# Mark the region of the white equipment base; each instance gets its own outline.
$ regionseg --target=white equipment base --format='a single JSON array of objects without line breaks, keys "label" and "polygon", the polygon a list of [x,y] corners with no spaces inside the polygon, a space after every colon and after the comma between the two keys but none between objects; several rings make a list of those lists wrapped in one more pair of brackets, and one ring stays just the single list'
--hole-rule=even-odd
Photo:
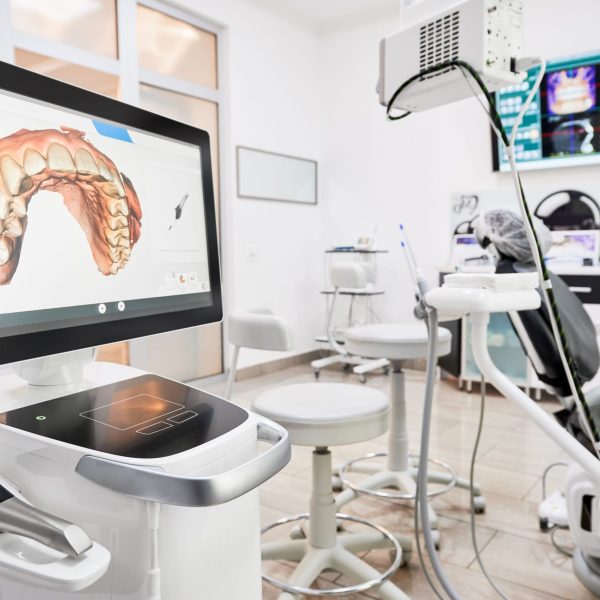
[{"label": "white equipment base", "polygon": [[[96,484],[78,474],[74,469],[82,457],[95,452],[2,425],[0,429],[0,471],[35,506],[81,526],[92,539],[109,550],[112,556],[107,572],[95,583],[77,593],[77,600],[111,600],[118,597],[129,600],[149,600],[148,575],[151,562],[151,535],[146,501],[124,495]],[[262,596],[260,550],[260,521],[258,491],[253,491],[225,504],[204,508],[190,508],[163,504],[161,508],[158,535],[158,550],[163,600],[219,600],[229,599],[260,600]],[[257,455],[257,427],[255,418],[251,413],[249,419],[237,428],[203,445],[182,453],[155,459],[119,459],[133,465],[162,468],[165,472],[185,476],[215,475],[243,465]],[[93,363],[87,368],[85,379],[75,385],[30,387],[14,374],[0,378],[0,411],[6,411],[142,375],[138,369],[105,363]],[[65,600],[65,591],[50,589],[33,580],[25,586],[8,578],[5,570],[0,570],[0,585],[3,597],[24,600]],[[53,578],[65,579],[58,561],[51,570]],[[0,563],[3,548],[0,539]]]}]

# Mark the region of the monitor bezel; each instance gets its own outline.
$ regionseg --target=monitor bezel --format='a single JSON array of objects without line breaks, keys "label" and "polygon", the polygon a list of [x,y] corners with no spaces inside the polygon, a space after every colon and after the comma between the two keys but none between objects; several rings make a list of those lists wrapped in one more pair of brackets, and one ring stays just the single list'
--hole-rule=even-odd
[{"label": "monitor bezel", "polygon": [[[543,170],[557,168],[568,168],[594,166],[600,164],[600,153],[595,153],[591,155],[584,157],[576,155],[563,157],[548,157],[535,160],[517,163],[519,171],[526,171]],[[548,73],[574,63],[600,65],[600,50],[592,51],[548,60],[546,72],[544,79],[547,77]],[[503,168],[500,159],[499,139],[493,127],[490,126],[492,147],[492,163],[494,172],[503,173],[510,173],[510,167]],[[494,92],[493,96],[496,104],[498,100],[498,92]]]},{"label": "monitor bezel", "polygon": [[155,315],[100,321],[96,323],[16,335],[0,338],[0,364],[4,364],[148,336],[223,321],[222,296],[219,262],[219,251],[209,135],[206,131],[113,99],[0,61],[0,89],[5,91],[118,124],[194,145],[200,148],[202,182],[205,202],[204,206],[210,289],[212,304],[208,306],[162,313]]}]

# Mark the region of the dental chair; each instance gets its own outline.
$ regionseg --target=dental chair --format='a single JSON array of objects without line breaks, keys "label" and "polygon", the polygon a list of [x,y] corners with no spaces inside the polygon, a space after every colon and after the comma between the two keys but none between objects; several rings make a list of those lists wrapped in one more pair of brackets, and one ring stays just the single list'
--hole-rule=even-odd
[{"label": "dental chair", "polygon": [[[539,309],[507,313],[518,337],[539,378],[545,385],[548,391],[558,397],[562,408],[554,414],[558,421],[585,447],[593,453],[593,447],[579,418],[552,331],[548,310],[543,302]],[[564,486],[568,523],[576,548],[573,557],[574,572],[583,585],[594,594],[600,598],[600,493],[580,465],[573,463],[568,468]],[[597,343],[595,326],[580,300],[559,276],[551,274],[551,281],[566,335],[581,384],[591,381],[600,368],[600,355]],[[483,231],[483,226],[475,226],[479,242],[484,247],[490,247],[497,257],[496,274],[518,273],[534,270],[530,263],[518,262],[514,246],[520,242],[516,237],[506,245],[506,235],[501,232],[494,241],[495,235]],[[589,389],[583,388],[595,425],[600,428],[600,386]],[[490,211],[490,220],[506,218],[505,211]],[[542,529],[548,529],[548,524],[541,520]],[[492,230],[499,226],[493,223]],[[514,229],[515,237],[519,229]],[[540,226],[540,232],[543,237],[543,230]]]}]

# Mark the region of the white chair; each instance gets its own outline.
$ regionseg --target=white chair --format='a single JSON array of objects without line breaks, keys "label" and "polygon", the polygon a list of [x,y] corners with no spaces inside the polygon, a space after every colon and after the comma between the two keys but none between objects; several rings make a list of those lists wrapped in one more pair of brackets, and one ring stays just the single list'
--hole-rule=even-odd
[{"label": "white chair", "polygon": [[[387,580],[412,550],[412,540],[405,536],[397,536],[382,528],[364,520],[337,513],[331,482],[331,454],[328,447],[335,445],[355,443],[375,438],[386,431],[389,406],[387,398],[383,393],[369,388],[348,384],[322,383],[305,383],[272,388],[258,396],[253,403],[253,410],[262,415],[269,415],[288,430],[293,444],[314,447],[312,497],[308,513],[283,519],[266,527],[263,532],[286,523],[309,520],[307,539],[291,539],[263,544],[263,560],[290,560],[300,562],[290,579],[285,583],[264,574],[266,580],[283,590],[278,600],[291,600],[301,594],[316,596],[332,594],[332,590],[317,590],[309,587],[324,569],[334,569],[348,576],[354,584],[334,591],[336,595],[356,593],[376,588],[382,600],[407,600],[408,596]],[[241,347],[268,349],[291,349],[291,336],[286,322],[263,308],[253,311],[232,313],[229,324],[229,337],[236,345],[235,359]],[[388,569],[382,574],[355,555],[358,553],[380,548],[391,548],[395,550],[394,557]],[[370,528],[372,532],[357,534],[337,533],[337,520],[356,522]],[[235,361],[229,374],[228,397],[231,393],[235,374]]]},{"label": "white chair", "polygon": [[[406,414],[405,382],[403,368],[407,360],[426,359],[428,336],[424,323],[383,323],[352,328],[346,331],[346,344],[350,352],[377,357],[384,357],[390,360],[392,365],[390,376],[390,430],[388,436],[388,452],[368,455],[348,462],[340,468],[339,473],[343,484],[348,488],[336,497],[338,509],[361,494],[373,496],[388,500],[410,500],[415,498],[418,457],[409,455],[409,445]],[[444,487],[429,492],[430,497],[448,491],[455,486],[469,490],[470,482],[466,479],[457,477],[452,468],[442,461],[431,459],[436,466],[441,467],[443,471],[429,471],[428,483],[440,484]],[[439,327],[438,355],[447,354],[450,350],[451,336],[448,330]],[[479,487],[475,484],[475,505],[477,513],[485,511],[485,500]],[[347,477],[348,470],[371,475],[358,484]],[[438,521],[434,511],[430,507],[430,522],[433,530],[438,530]],[[383,466],[371,459],[379,459],[385,455],[387,463]],[[439,533],[434,531],[434,538],[439,543]]]},{"label": "white chair", "polygon": [[333,351],[332,355],[312,361],[311,365],[318,379],[321,369],[338,364],[348,368],[353,367],[353,372],[358,375],[361,382],[366,383],[366,374],[380,368],[385,369],[390,365],[389,361],[383,357],[374,359],[350,353],[345,345],[338,337],[343,338],[343,334],[335,331],[333,322],[336,307],[340,294],[345,290],[357,291],[366,289],[371,275],[372,267],[368,263],[354,262],[352,263],[341,263],[332,265],[330,269],[330,280],[334,290],[327,317],[326,330],[326,337],[329,348]]},{"label": "white chair", "polygon": [[236,374],[239,352],[241,348],[277,351],[291,350],[293,346],[293,339],[289,326],[285,320],[274,315],[270,309],[263,307],[259,307],[240,311],[233,311],[228,318],[228,341],[234,346],[225,395],[225,398],[230,399]]}]

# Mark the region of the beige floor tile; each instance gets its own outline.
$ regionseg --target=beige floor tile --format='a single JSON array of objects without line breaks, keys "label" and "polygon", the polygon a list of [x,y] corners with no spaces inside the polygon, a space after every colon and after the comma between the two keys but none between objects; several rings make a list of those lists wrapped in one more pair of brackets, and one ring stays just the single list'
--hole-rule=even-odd
[{"label": "beige floor tile", "polygon": [[[585,590],[575,577],[573,573],[570,559],[553,548],[549,551],[548,545],[503,533],[498,533],[484,550],[482,556],[487,570],[491,575],[508,579],[519,584],[528,586],[546,593],[579,600],[593,600],[593,596]],[[479,570],[479,565],[473,564],[471,570]]]},{"label": "beige floor tile", "polygon": [[[476,471],[476,479],[482,487],[488,506],[486,514],[477,516],[477,538],[486,565],[512,600],[590,600],[591,596],[581,586],[573,574],[570,560],[556,552],[547,533],[539,532],[537,508],[541,495],[541,476],[545,467],[564,456],[559,448],[505,398],[488,389],[485,418]],[[470,539],[468,491],[456,489],[432,502],[440,518],[442,537],[440,556],[446,572],[464,600],[496,600],[497,596],[479,571]],[[475,390],[471,394],[458,390],[453,380],[442,380],[438,386],[432,420],[431,455],[450,463],[460,476],[467,477],[479,418],[480,396]],[[295,447],[290,465],[261,488],[261,520],[264,525],[284,516],[307,511],[310,493],[311,469],[311,449]],[[364,497],[345,506],[344,511],[378,523],[398,533],[413,535],[413,512],[410,503],[396,504]],[[299,366],[236,383],[233,400],[246,408],[261,391],[280,385],[315,381],[309,366]],[[408,430],[411,450],[418,454],[420,441],[424,380],[422,372],[406,372]],[[426,582],[415,552],[410,564],[401,569],[392,579],[415,600],[435,598]],[[371,452],[384,452],[387,447],[387,436],[356,445],[331,448],[334,464]],[[355,377],[334,369],[322,371],[321,382],[344,382],[360,385]],[[389,554],[386,550],[368,553],[367,560],[382,569],[389,563]],[[323,587],[345,583],[336,573],[325,573],[316,584]],[[367,385],[387,392],[389,384],[388,376],[370,376]],[[558,489],[562,482],[562,470],[556,469],[548,478],[548,490]],[[288,578],[294,567],[290,563],[270,564],[282,578]],[[275,600],[280,593],[270,586],[264,585],[264,600]],[[550,413],[560,407],[556,401],[545,400],[539,404]],[[216,382],[206,390],[219,394],[224,390],[224,382]],[[348,597],[352,600],[377,598],[376,592]]]}]

